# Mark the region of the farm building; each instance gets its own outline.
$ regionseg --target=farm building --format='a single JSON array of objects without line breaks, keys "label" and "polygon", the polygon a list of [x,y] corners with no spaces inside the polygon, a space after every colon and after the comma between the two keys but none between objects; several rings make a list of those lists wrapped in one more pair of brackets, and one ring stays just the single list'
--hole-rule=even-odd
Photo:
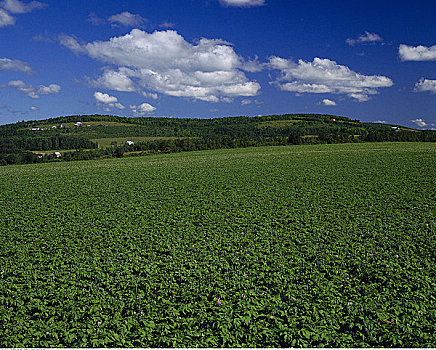
[{"label": "farm building", "polygon": [[126,141],[126,144],[130,146],[135,144],[134,143],[133,141],[132,141]]},{"label": "farm building", "polygon": [[59,152],[54,152],[54,156],[57,158],[61,157],[61,153]]}]

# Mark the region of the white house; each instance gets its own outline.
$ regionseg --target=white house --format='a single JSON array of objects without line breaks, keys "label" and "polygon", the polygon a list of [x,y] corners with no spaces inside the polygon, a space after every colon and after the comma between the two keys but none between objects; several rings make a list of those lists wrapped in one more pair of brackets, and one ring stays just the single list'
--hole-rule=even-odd
[{"label": "white house", "polygon": [[130,145],[134,145],[134,142],[132,141],[126,141],[126,144],[130,146]]},{"label": "white house", "polygon": [[76,126],[81,126],[84,124],[81,122],[77,122],[73,125]]},{"label": "white house", "polygon": [[61,153],[59,152],[54,152],[55,157],[57,158],[61,157]]}]

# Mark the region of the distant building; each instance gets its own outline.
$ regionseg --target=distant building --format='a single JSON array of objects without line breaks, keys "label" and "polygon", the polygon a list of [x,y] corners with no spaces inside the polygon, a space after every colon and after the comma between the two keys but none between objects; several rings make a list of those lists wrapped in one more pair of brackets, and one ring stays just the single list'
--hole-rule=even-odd
[{"label": "distant building", "polygon": [[57,158],[61,157],[61,153],[59,152],[54,152],[55,157]]},{"label": "distant building", "polygon": [[40,128],[38,127],[32,127],[32,129],[33,131],[38,130],[40,130]]},{"label": "distant building", "polygon": [[330,118],[331,121],[336,121],[336,119],[334,118]]},{"label": "distant building", "polygon": [[84,124],[81,122],[77,122],[73,125],[76,126],[81,126]]},{"label": "distant building", "polygon": [[64,128],[64,126],[65,125],[61,124],[60,123],[59,128]]},{"label": "distant building", "polygon": [[52,126],[52,129],[56,129],[58,127],[56,126]]},{"label": "distant building", "polygon": [[126,141],[126,144],[130,146],[130,145],[134,145],[134,142],[132,141]]}]

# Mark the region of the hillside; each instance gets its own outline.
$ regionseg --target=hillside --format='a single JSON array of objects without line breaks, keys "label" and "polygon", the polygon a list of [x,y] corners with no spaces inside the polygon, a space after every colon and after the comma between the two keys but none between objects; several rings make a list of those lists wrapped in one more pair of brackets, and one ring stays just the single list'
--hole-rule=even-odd
[{"label": "hillside", "polygon": [[[26,121],[0,126],[0,164],[30,163],[62,159],[66,160],[108,157],[118,157],[128,154],[163,152],[175,152],[193,150],[273,145],[334,143],[388,141],[436,141],[436,132],[415,130],[398,125],[369,123],[365,123],[342,116],[307,114],[288,114],[252,117],[234,117],[207,119],[136,117],[122,117],[106,115],[81,115],[52,118],[42,120]],[[134,142],[127,146],[126,141]]]}]

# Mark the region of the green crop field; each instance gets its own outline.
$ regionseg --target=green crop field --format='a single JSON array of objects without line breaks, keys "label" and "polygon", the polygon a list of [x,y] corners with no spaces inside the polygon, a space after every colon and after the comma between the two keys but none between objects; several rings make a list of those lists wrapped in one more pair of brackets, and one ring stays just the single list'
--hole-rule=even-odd
[{"label": "green crop field", "polygon": [[236,347],[436,347],[436,143],[364,143],[303,146],[268,147],[179,153],[128,158],[0,167],[0,347]]}]

